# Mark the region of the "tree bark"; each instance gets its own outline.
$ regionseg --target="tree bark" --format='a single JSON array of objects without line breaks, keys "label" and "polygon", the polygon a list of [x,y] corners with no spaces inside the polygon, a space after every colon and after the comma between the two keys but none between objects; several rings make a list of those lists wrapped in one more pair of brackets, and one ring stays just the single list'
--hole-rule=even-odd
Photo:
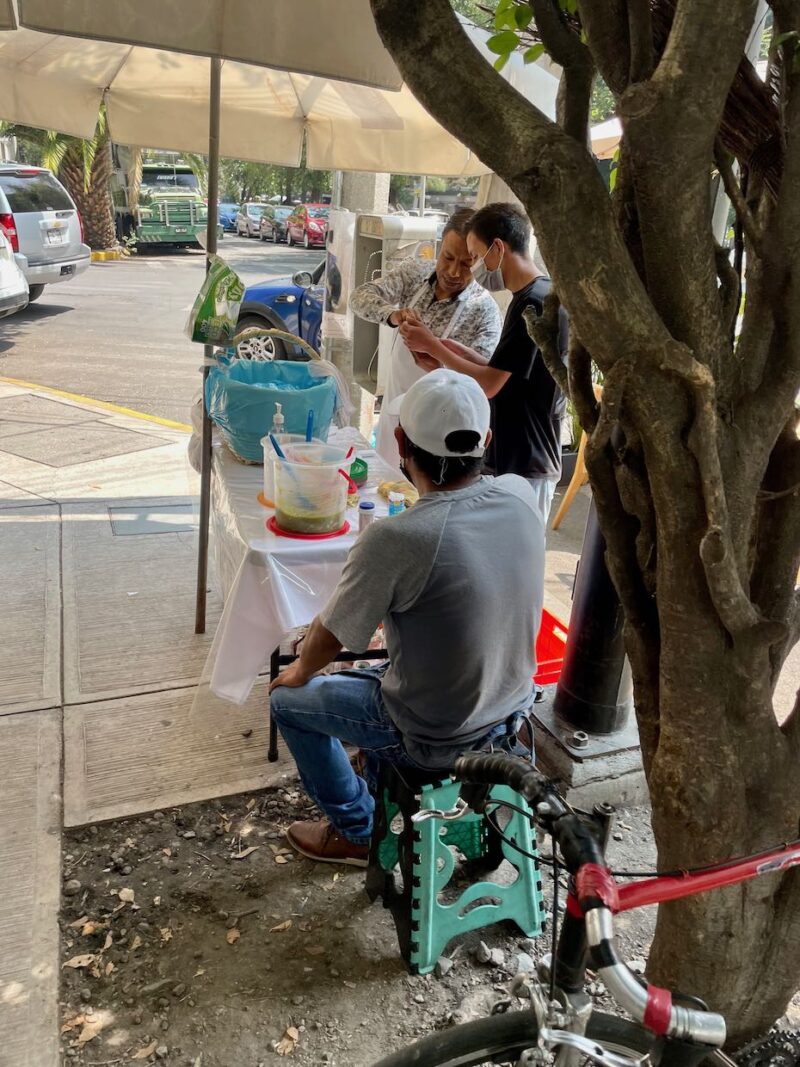
[{"label": "tree bark", "polygon": [[[661,867],[672,869],[715,863],[797,837],[800,819],[800,705],[781,728],[771,698],[780,665],[800,633],[800,601],[794,587],[800,559],[800,452],[791,410],[800,382],[800,82],[792,38],[782,44],[784,93],[780,108],[752,84],[743,52],[756,0],[629,0],[599,5],[578,2],[584,37],[580,42],[548,0],[529,0],[542,41],[567,70],[558,127],[510,88],[469,43],[446,0],[371,0],[378,30],[412,91],[435,117],[510,185],[526,207],[573,331],[567,384],[589,437],[585,456],[607,550],[608,566],[626,615],[625,636]],[[660,908],[648,972],[652,980],[703,999],[727,1016],[732,1045],[768,1029],[800,985],[800,872],[791,871]],[[583,48],[619,99],[624,131],[617,191],[610,199],[581,135]],[[714,240],[711,225],[711,178],[715,153],[737,209],[747,253],[747,299],[741,336],[734,340],[740,278]],[[800,10],[789,0],[775,0],[784,32],[798,29]],[[747,164],[752,180],[745,195],[720,146]],[[591,395],[590,362],[606,376],[599,413]],[[760,149],[774,140],[775,124],[783,123],[779,147],[767,158]],[[537,325],[546,349],[547,321]]]},{"label": "tree bark", "polygon": [[94,250],[112,250],[117,244],[110,184],[112,169],[111,148],[109,138],[103,137],[97,146],[87,184],[83,156],[79,144],[71,145],[66,154],[59,172],[60,176],[75,202],[83,221],[85,242]]}]

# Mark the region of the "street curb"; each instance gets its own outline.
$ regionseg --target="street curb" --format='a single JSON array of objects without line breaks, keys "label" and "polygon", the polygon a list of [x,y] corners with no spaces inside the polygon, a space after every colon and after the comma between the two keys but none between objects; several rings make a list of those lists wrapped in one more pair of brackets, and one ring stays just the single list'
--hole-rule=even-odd
[{"label": "street curb", "polygon": [[70,400],[81,405],[137,419],[182,432],[191,434],[193,429],[190,425],[161,417],[152,415],[119,405],[51,387],[3,376],[0,376],[0,384],[5,384]]},{"label": "street curb", "polygon": [[120,250],[96,251],[91,251],[91,262],[102,262],[115,260],[119,260],[123,258],[123,254]]}]

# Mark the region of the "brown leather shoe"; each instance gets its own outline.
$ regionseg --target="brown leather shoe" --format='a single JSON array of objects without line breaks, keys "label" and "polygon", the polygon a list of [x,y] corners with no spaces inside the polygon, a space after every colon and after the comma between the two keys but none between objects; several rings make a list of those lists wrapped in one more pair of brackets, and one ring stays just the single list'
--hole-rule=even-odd
[{"label": "brown leather shoe", "polygon": [[286,837],[290,845],[302,855],[320,862],[344,864],[364,868],[368,867],[369,844],[358,845],[338,834],[327,819],[319,821],[299,821],[292,824],[286,831]]}]

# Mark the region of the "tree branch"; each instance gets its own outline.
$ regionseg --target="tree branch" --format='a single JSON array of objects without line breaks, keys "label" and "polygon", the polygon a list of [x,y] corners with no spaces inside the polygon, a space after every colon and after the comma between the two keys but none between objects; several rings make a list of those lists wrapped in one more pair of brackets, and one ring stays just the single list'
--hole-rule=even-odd
[{"label": "tree branch", "polygon": [[654,70],[655,55],[650,0],[628,0],[628,24],[630,44],[630,65],[629,80],[631,83],[647,80]]},{"label": "tree branch", "polygon": [[704,503],[708,519],[708,528],[700,544],[700,553],[712,601],[723,624],[732,636],[759,625],[763,621],[744,589],[738,571],[732,540],[716,435],[716,400],[714,379],[708,368],[697,361],[685,347],[674,344],[664,360],[663,368],[675,374],[689,385],[694,398],[695,416],[688,438],[688,445],[698,464]]},{"label": "tree branch", "polygon": [[739,276],[730,261],[729,251],[717,245],[715,254],[717,273],[720,283],[720,293],[724,323],[728,336],[733,340],[740,299],[740,281]]},{"label": "tree branch", "polygon": [[715,144],[714,158],[726,192],[742,225],[744,231],[750,243],[751,253],[757,255],[761,255],[761,234],[744,196],[742,189],[733,171],[732,162],[718,138]]},{"label": "tree branch", "polygon": [[582,26],[597,66],[604,80],[614,94],[618,97],[627,87],[630,69],[629,48],[629,32],[626,0],[607,0],[603,5],[582,0],[579,4]]},{"label": "tree branch", "polygon": [[592,337],[592,356],[605,373],[620,357],[637,355],[653,359],[669,338],[632,264],[616,226],[608,192],[589,152],[532,106],[496,72],[470,42],[447,0],[370,0],[378,31],[415,96],[456,138],[468,145],[489,168],[503,177],[526,206],[557,289],[579,336]]},{"label": "tree branch", "polygon": [[599,405],[595,396],[591,370],[591,358],[587,350],[580,341],[575,331],[571,328],[567,369],[569,388],[568,395],[574,406],[584,432],[591,433],[595,429],[599,416]]},{"label": "tree branch", "polygon": [[565,21],[556,3],[551,0],[529,0],[538,32],[548,53],[562,68],[563,72],[558,94],[557,105],[559,123],[563,129],[583,145],[587,144],[594,65],[590,52]]},{"label": "tree branch", "polygon": [[534,340],[541,352],[545,363],[552,377],[565,395],[570,396],[567,368],[564,364],[559,345],[559,313],[561,305],[557,292],[553,290],[544,298],[542,315],[538,316],[534,308],[529,306],[524,309],[523,316],[529,336]]}]

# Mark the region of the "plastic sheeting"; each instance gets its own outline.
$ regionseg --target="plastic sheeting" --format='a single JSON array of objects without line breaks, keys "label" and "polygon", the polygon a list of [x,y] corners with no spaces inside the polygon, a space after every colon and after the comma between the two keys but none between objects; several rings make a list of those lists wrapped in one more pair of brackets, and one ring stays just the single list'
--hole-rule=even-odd
[{"label": "plastic sheeting", "polygon": [[338,401],[338,388],[335,376],[311,373],[309,363],[282,361],[265,362],[238,359],[212,368],[207,379],[205,394],[207,410],[211,419],[223,432],[233,451],[243,459],[253,463],[263,463],[262,439],[272,426],[276,401],[282,404],[286,433],[305,433],[309,409],[314,412],[314,436],[327,439]]},{"label": "plastic sheeting", "polygon": [[[222,444],[214,447],[212,529],[214,559],[225,607],[203,675],[203,686],[209,687],[216,695],[235,704],[243,704],[271,654],[293,628],[308,624],[327,602],[340,577],[347,555],[357,536],[358,517],[356,509],[349,508],[347,517],[352,529],[347,535],[327,540],[305,542],[278,536],[266,530],[265,522],[274,513],[256,501],[262,484],[262,469],[239,464]],[[387,503],[377,494],[378,483],[396,477],[354,428],[332,431],[328,442],[345,447],[355,444],[357,452],[369,465],[369,479],[360,496],[375,501],[376,518],[387,515]]]}]

